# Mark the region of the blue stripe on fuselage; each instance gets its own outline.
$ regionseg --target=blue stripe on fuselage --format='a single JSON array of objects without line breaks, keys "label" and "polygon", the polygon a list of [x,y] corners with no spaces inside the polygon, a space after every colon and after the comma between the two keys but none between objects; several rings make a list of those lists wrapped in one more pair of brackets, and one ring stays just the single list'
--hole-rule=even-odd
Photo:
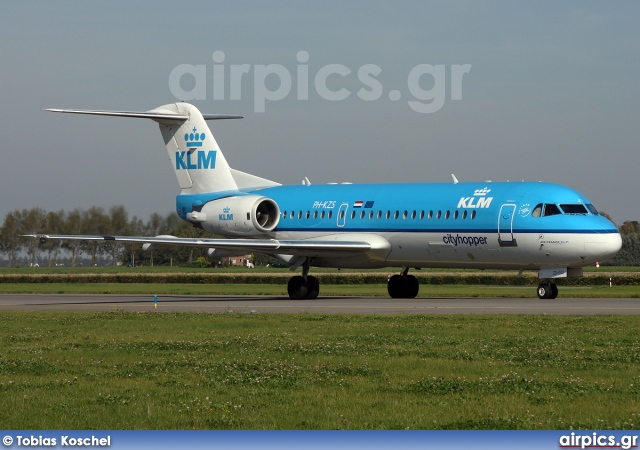
[{"label": "blue stripe on fuselage", "polygon": [[[561,215],[545,217],[532,217],[531,212],[538,203],[569,204],[590,204],[589,200],[577,191],[561,185],[537,182],[473,182],[469,183],[371,184],[278,186],[240,192],[179,195],[177,199],[178,214],[184,219],[194,207],[215,199],[237,195],[259,195],[271,198],[278,204],[282,214],[276,231],[298,232],[303,231],[324,233],[337,232],[418,232],[423,231],[473,233],[497,232],[498,218],[502,205],[513,205],[513,233],[617,233],[615,226],[604,217],[591,214],[581,215]],[[373,202],[373,208],[354,208],[355,201],[364,203]],[[339,217],[341,205],[347,210],[343,224]],[[373,219],[368,217],[373,211]]]}]

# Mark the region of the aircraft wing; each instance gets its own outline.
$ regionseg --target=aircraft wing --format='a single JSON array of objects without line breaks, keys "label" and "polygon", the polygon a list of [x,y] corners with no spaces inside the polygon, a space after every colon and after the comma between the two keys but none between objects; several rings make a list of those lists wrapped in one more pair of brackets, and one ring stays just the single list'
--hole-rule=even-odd
[{"label": "aircraft wing", "polygon": [[266,239],[217,239],[195,238],[182,238],[170,236],[145,237],[141,236],[107,236],[85,235],[62,235],[34,234],[25,236],[39,239],[43,244],[47,239],[93,241],[112,241],[126,243],[150,244],[155,247],[170,246],[182,246],[211,248],[238,251],[239,253],[252,252],[310,257],[328,257],[357,255],[372,249],[372,243],[365,240],[361,241],[343,240],[343,236],[335,235],[327,239],[286,240]]}]

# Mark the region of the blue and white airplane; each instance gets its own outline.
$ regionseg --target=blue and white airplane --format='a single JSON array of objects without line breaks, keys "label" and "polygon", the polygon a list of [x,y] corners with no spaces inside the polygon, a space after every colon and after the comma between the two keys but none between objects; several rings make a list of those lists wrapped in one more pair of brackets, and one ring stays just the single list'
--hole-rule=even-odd
[{"label": "blue and white airplane", "polygon": [[50,109],[56,112],[140,118],[157,121],[181,190],[175,203],[180,218],[226,239],[124,236],[32,235],[41,239],[99,240],[140,243],[146,248],[177,245],[207,248],[211,257],[256,252],[272,255],[288,263],[293,271],[302,268],[302,276],[292,276],[287,286],[290,299],[312,299],[319,295],[319,281],[308,273],[311,267],[358,268],[399,267],[401,272],[389,279],[388,292],[392,298],[415,298],[419,290],[418,278],[408,274],[409,268],[460,268],[537,270],[540,281],[537,291],[538,298],[556,298],[558,291],[553,279],[582,276],[584,267],[612,258],[621,249],[621,237],[615,225],[599,213],[584,195],[562,185],[538,182],[459,182],[453,177],[452,183],[378,184],[342,184],[312,185],[307,180],[301,185],[287,186],[230,168],[208,126],[206,120],[241,118],[243,116],[203,115],[193,104],[174,103],[143,112]]}]

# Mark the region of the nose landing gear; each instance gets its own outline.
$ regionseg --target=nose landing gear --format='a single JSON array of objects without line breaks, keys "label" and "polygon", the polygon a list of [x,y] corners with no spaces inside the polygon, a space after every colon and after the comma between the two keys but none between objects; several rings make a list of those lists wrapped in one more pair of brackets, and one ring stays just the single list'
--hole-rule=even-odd
[{"label": "nose landing gear", "polygon": [[542,283],[538,286],[537,290],[537,294],[540,299],[555,299],[558,295],[558,288],[554,283],[548,282],[546,283]]}]

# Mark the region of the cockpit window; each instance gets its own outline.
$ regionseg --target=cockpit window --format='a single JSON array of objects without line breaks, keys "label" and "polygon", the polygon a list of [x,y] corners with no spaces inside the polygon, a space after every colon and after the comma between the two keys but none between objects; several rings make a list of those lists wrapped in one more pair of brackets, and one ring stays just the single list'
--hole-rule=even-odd
[{"label": "cockpit window", "polygon": [[539,204],[535,206],[532,212],[532,217],[540,217],[542,212],[543,204]]},{"label": "cockpit window", "polygon": [[542,214],[546,217],[549,216],[562,214],[559,208],[554,204],[545,204],[544,209],[544,214]]},{"label": "cockpit window", "polygon": [[590,213],[595,215],[599,214],[596,208],[591,204],[583,205],[585,204],[562,204],[558,205],[549,203],[545,204],[540,203],[533,208],[531,215],[533,217],[544,217],[565,214],[572,214],[576,215],[579,214],[586,215]]},{"label": "cockpit window", "polygon": [[561,204],[560,207],[565,214],[588,214],[587,208],[582,204]]}]

